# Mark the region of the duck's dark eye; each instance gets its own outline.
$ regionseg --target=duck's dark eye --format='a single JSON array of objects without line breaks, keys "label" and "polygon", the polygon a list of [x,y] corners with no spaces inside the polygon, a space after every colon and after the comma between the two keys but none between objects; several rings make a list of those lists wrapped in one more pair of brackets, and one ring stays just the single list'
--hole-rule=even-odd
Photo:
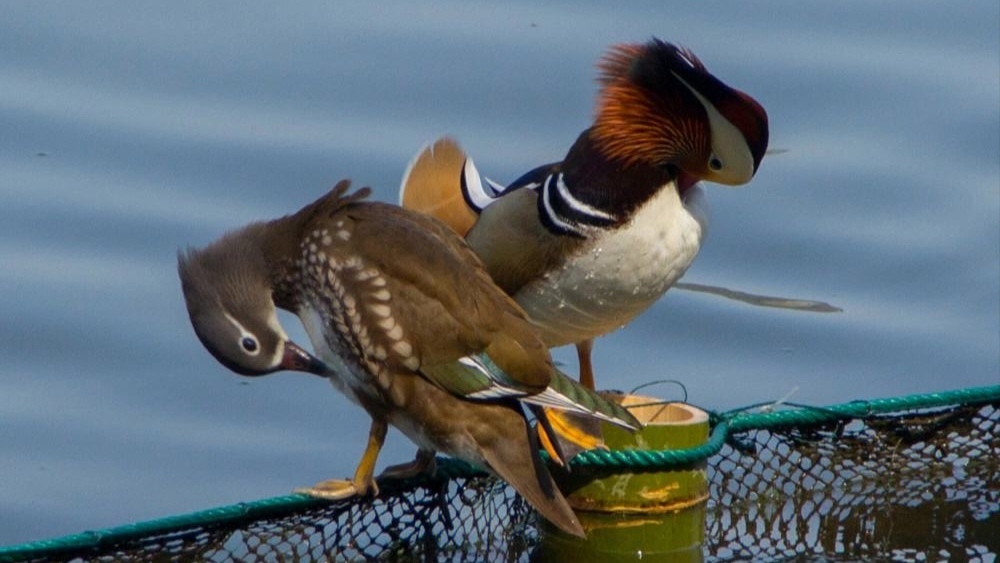
[{"label": "duck's dark eye", "polygon": [[712,170],[717,171],[721,170],[723,165],[720,159],[713,156],[709,162],[709,166]]},{"label": "duck's dark eye", "polygon": [[241,341],[242,348],[250,353],[256,353],[258,350],[258,344],[256,340],[250,337],[244,337]]}]

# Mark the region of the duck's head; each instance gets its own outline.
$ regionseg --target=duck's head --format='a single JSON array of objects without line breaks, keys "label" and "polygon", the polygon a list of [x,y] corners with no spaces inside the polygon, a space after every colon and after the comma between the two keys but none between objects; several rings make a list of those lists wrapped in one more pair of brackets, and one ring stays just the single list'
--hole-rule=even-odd
[{"label": "duck's head", "polygon": [[601,90],[592,134],[599,148],[609,156],[630,163],[640,163],[656,166],[673,166],[693,181],[704,180],[729,185],[739,185],[749,182],[756,172],[768,146],[768,120],[764,108],[750,96],[727,85],[712,75],[691,51],[657,39],[641,44],[624,44],[613,46],[599,65]]},{"label": "duck's head", "polygon": [[258,224],[228,235],[204,249],[189,249],[178,254],[178,270],[191,323],[200,341],[219,362],[235,372],[249,376],[265,375],[280,370],[292,370],[324,375],[326,368],[324,363],[290,340],[279,323],[272,295],[268,263],[251,233],[266,226]]}]

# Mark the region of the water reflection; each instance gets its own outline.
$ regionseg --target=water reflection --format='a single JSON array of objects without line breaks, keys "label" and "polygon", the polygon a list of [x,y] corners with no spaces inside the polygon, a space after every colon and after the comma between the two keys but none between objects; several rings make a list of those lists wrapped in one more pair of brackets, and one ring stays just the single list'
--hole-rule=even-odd
[{"label": "water reflection", "polygon": [[767,307],[817,313],[823,313],[844,312],[841,308],[819,301],[760,295],[720,287],[694,283],[680,282],[673,285],[674,289],[698,292],[717,296],[761,307]]},{"label": "water reflection", "polygon": [[[659,36],[692,46],[714,73],[746,88],[770,110],[775,145],[791,151],[766,158],[755,181],[743,190],[708,189],[714,215],[710,234],[685,282],[769,295],[805,296],[844,309],[837,315],[806,315],[715,298],[730,290],[674,291],[628,327],[604,338],[594,367],[619,389],[666,377],[681,379],[697,404],[723,409],[779,397],[795,386],[799,402],[820,404],[998,382],[1000,375],[1000,106],[999,5],[983,1],[956,8],[944,3],[870,4],[723,3],[531,4],[410,3],[201,6],[46,3],[7,3],[0,28],[0,167],[0,358],[0,445],[6,453],[0,477],[0,544],[46,537],[289,492],[297,486],[348,473],[364,443],[364,414],[321,383],[284,375],[243,385],[200,349],[185,316],[174,269],[177,248],[206,243],[232,227],[296,210],[345,176],[375,187],[379,200],[394,201],[399,177],[414,149],[446,132],[462,139],[499,180],[508,180],[537,163],[560,158],[592,114],[594,61],[609,43]],[[385,463],[408,461],[413,446],[390,434]]]}]

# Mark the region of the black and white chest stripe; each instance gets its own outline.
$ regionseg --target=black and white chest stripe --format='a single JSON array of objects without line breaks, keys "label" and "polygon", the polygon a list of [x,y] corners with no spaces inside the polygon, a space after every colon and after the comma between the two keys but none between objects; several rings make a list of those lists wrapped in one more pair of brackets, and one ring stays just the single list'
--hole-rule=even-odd
[{"label": "black and white chest stripe", "polygon": [[560,172],[546,177],[540,187],[534,188],[539,192],[538,205],[539,216],[542,222],[550,231],[561,234],[578,236],[583,238],[587,238],[587,231],[592,227],[610,227],[618,222],[618,218],[614,215],[591,205],[575,197],[570,191],[566,184],[564,174]]},{"label": "black and white chest stripe", "polygon": [[540,220],[547,229],[557,234],[587,238],[589,229],[593,227],[609,227],[619,222],[619,217],[579,199],[572,194],[563,173],[554,169],[551,165],[540,167],[526,174],[508,186],[504,187],[488,178],[483,182],[472,160],[467,158],[463,171],[461,182],[463,196],[469,206],[477,213],[507,193],[521,189],[534,190],[538,195],[538,211]]}]

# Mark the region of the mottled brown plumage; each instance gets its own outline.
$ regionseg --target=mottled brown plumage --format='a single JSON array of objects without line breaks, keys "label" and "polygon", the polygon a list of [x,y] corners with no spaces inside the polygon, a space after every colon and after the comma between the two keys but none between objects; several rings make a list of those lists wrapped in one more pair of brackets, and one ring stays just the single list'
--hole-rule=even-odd
[{"label": "mottled brown plumage", "polygon": [[[260,375],[288,367],[326,376],[353,401],[361,405],[372,418],[368,444],[352,480],[331,480],[303,491],[327,499],[374,492],[374,465],[390,424],[398,428],[421,448],[416,464],[391,471],[405,475],[430,465],[437,450],[491,470],[512,484],[544,516],[566,532],[583,536],[582,528],[539,457],[537,444],[519,401],[545,401],[632,427],[638,424],[624,409],[575,387],[553,368],[548,351],[521,309],[493,283],[475,254],[450,228],[435,219],[387,204],[363,201],[367,189],[348,196],[348,182],[341,182],[333,191],[296,213],[268,223],[257,223],[226,236],[203,250],[190,250],[180,257],[179,270],[194,329],[207,348],[224,364],[240,373]],[[319,360],[289,341],[275,318],[275,306],[294,311],[305,324]],[[302,352],[309,361],[285,361],[287,350]]]}]

